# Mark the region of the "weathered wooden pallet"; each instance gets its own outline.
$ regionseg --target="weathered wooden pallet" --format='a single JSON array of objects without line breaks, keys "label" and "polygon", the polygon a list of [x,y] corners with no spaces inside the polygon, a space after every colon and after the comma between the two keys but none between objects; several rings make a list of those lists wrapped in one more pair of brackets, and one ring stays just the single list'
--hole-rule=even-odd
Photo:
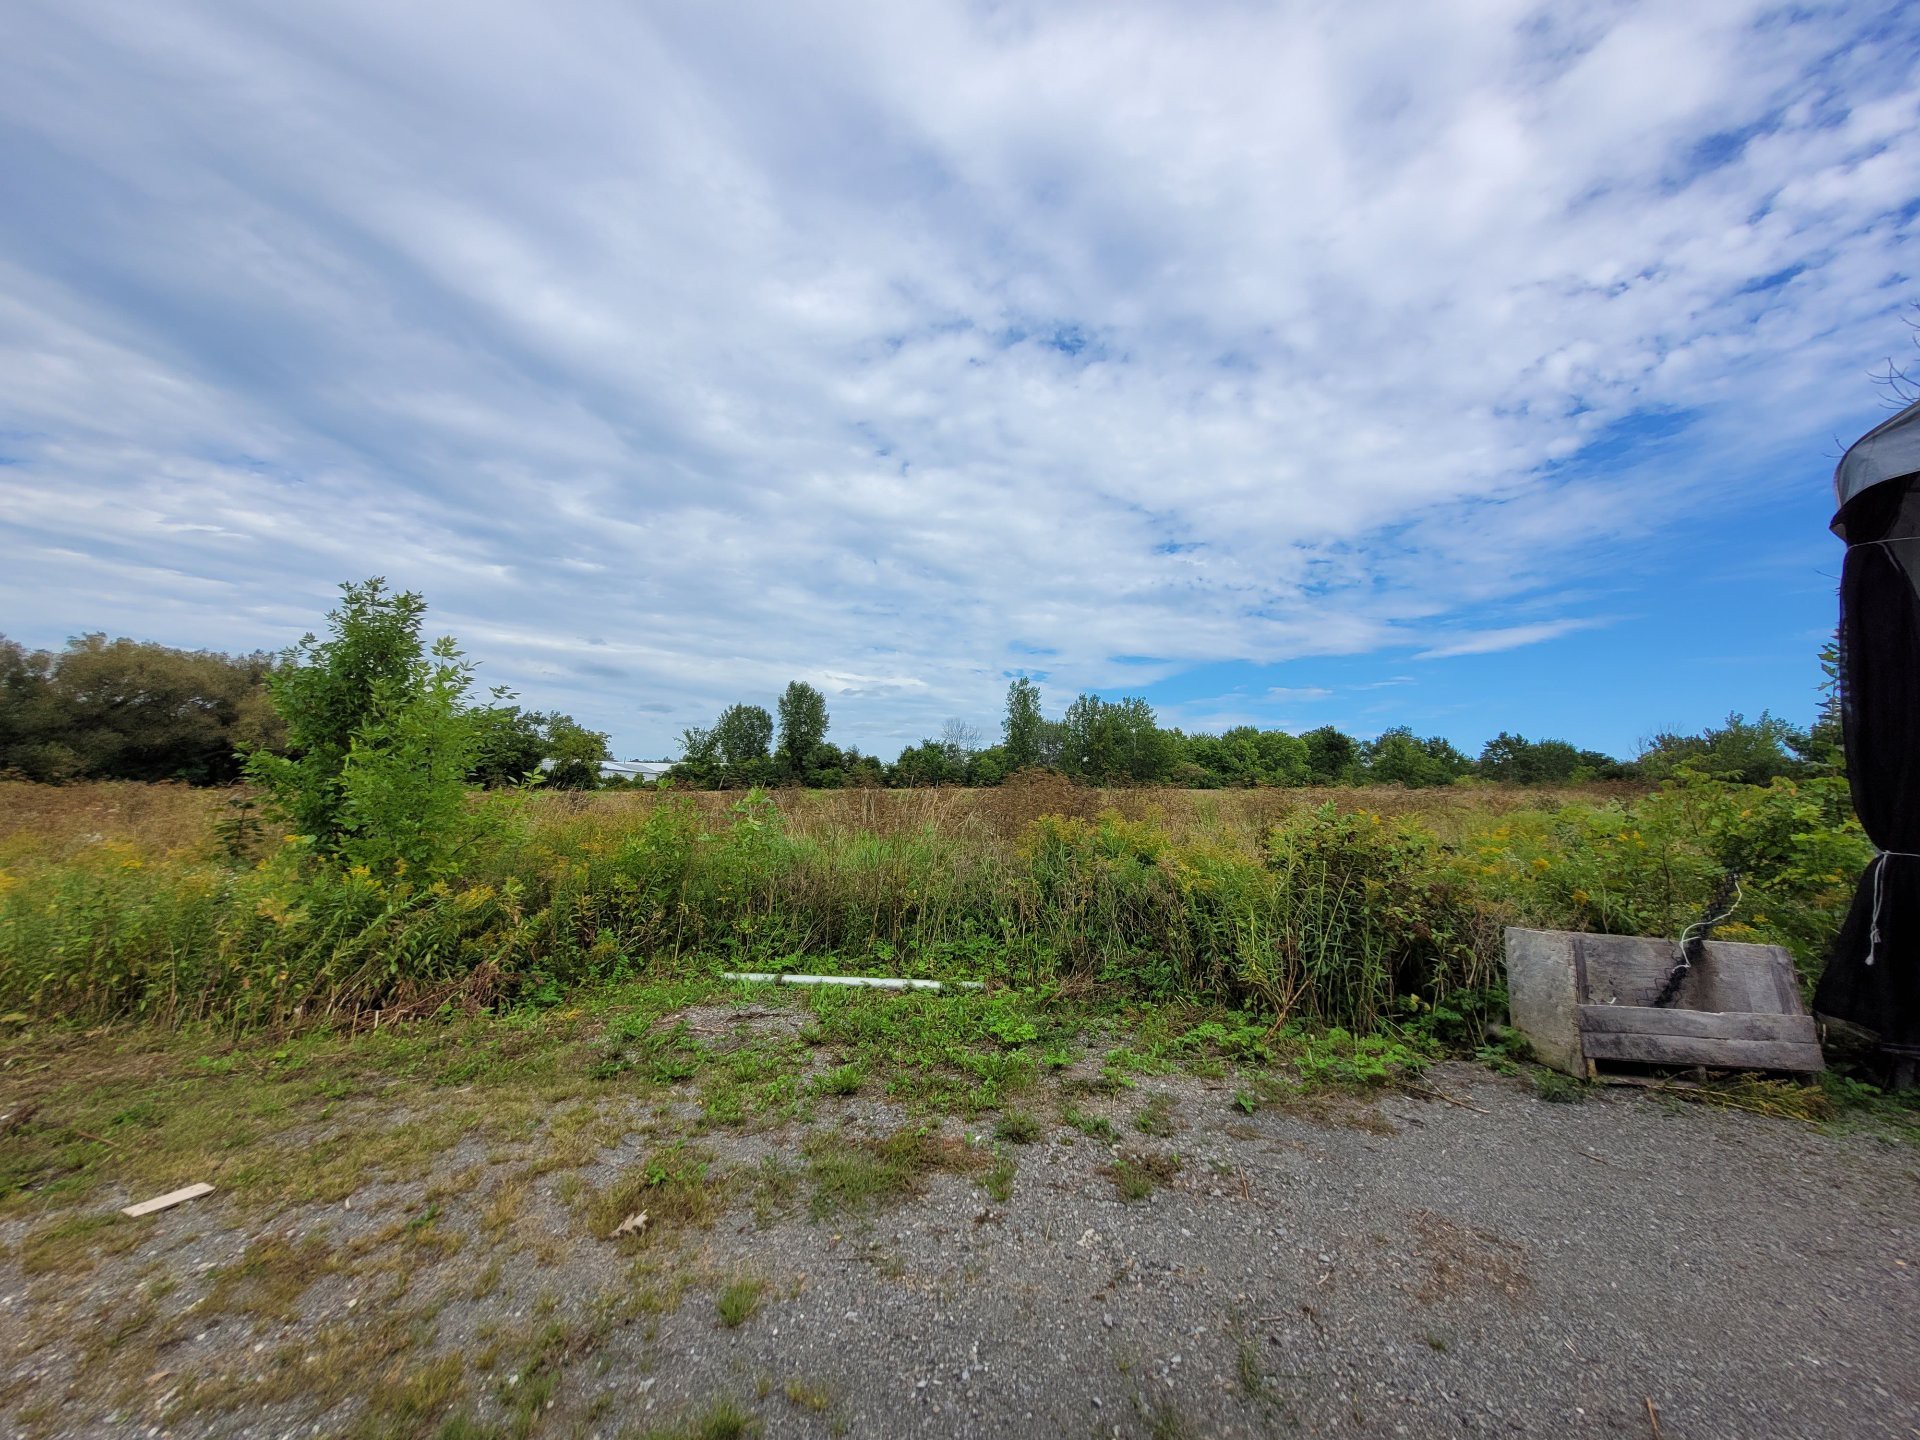
[{"label": "weathered wooden pallet", "polygon": [[1508,928],[1505,936],[1509,997],[1512,1020],[1542,1062],[1571,1074],[1593,1076],[1605,1065],[1696,1067],[1810,1073],[1824,1068],[1815,1021],[1804,1012],[1792,959],[1781,947],[1709,941],[1669,1006],[1653,1006],[1680,955],[1675,941]]}]

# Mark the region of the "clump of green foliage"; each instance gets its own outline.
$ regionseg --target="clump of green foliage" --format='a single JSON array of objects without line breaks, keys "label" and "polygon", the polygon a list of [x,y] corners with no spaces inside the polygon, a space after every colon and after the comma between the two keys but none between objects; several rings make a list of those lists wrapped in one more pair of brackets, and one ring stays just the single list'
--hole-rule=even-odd
[{"label": "clump of green foliage", "polygon": [[330,635],[325,641],[308,634],[268,677],[269,692],[286,726],[287,754],[259,750],[250,757],[246,770],[293,832],[309,841],[315,853],[385,876],[413,873],[430,878],[446,873],[477,838],[477,813],[468,806],[466,782],[481,739],[465,702],[474,671],[449,636],[425,648],[420,634],[426,605],[416,592],[389,592],[378,578],[342,587],[342,605],[329,616]]},{"label": "clump of green foliage", "polygon": [[1823,958],[1873,848],[1852,813],[1845,779],[1828,775],[1750,785],[1716,779],[1683,767],[1668,784],[1630,802],[1565,805],[1552,812],[1516,812],[1481,827],[1452,862],[1464,882],[1524,924],[1605,933],[1675,935],[1700,916],[1706,900],[1729,870],[1740,875],[1740,900],[1731,918],[1715,927],[1716,938],[1784,944],[1808,972]]}]

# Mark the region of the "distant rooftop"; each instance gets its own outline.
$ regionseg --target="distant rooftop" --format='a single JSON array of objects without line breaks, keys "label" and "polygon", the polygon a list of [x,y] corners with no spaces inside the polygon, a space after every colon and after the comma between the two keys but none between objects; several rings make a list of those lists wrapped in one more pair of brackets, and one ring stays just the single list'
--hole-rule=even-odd
[{"label": "distant rooftop", "polygon": [[677,762],[670,760],[630,760],[626,761],[602,761],[599,766],[599,774],[602,779],[618,778],[627,780],[638,779],[649,781],[656,781],[666,774]]}]

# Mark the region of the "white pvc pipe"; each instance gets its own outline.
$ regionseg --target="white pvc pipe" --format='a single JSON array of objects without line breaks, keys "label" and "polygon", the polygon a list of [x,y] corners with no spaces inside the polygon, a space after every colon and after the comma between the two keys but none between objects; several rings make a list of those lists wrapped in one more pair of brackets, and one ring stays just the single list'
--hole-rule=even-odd
[{"label": "white pvc pipe", "polygon": [[985,988],[981,982],[950,982],[892,977],[871,977],[812,975],[760,972],[723,972],[720,978],[733,981],[796,985],[831,985],[898,990],[941,991],[949,986],[959,989],[978,990]]}]

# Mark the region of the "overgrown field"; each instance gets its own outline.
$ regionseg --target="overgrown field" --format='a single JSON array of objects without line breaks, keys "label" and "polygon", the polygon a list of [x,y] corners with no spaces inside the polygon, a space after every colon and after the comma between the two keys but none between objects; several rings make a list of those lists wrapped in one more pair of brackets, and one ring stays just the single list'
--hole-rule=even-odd
[{"label": "overgrown field", "polygon": [[0,784],[0,1010],[26,1018],[213,1020],[240,1026],[559,998],[570,987],[746,968],[868,971],[954,978],[1147,1000],[1186,998],[1362,1032],[1439,1007],[1443,1022],[1495,1008],[1502,925],[1674,935],[1699,915],[1727,870],[1741,874],[1741,905],[1718,935],[1785,943],[1806,968],[1817,965],[1870,851],[1837,780],[1777,781],[1766,788],[1687,778],[1652,791],[1461,786],[1438,791],[1096,791],[1041,775],[991,791],[473,795],[493,823],[437,878],[330,863],[253,817],[243,794],[112,783],[58,788]]}]

